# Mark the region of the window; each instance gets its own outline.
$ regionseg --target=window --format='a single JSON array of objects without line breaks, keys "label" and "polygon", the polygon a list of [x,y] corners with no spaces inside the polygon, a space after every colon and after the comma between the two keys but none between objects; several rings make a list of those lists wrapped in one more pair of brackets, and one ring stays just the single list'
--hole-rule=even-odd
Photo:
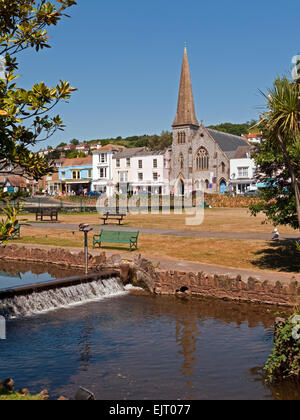
[{"label": "window", "polygon": [[157,159],[153,159],[153,168],[157,168],[158,167],[158,163]]},{"label": "window", "polygon": [[143,181],[143,173],[138,173],[138,179],[139,181]]},{"label": "window", "polygon": [[126,165],[129,169],[131,166],[131,159],[130,158],[126,158]]},{"label": "window", "polygon": [[116,158],[116,167],[119,168],[120,168],[120,158]]},{"label": "window", "polygon": [[141,169],[143,168],[143,162],[144,161],[140,160],[138,162],[138,168]]},{"label": "window", "polygon": [[158,181],[158,174],[159,173],[155,172],[153,174],[153,179],[154,181]]},{"label": "window", "polygon": [[178,135],[178,144],[185,144],[186,140],[186,136],[185,132],[179,132]]},{"label": "window", "polygon": [[179,157],[179,165],[181,170],[185,169],[184,168],[184,157],[182,153],[181,153]]},{"label": "window", "polygon": [[102,179],[104,178],[104,180],[107,176],[107,168],[100,168],[99,171],[99,178]]},{"label": "window", "polygon": [[249,172],[249,167],[239,167],[238,170],[238,177],[241,178],[248,178]]},{"label": "window", "polygon": [[73,180],[74,180],[82,178],[80,176],[80,170],[76,170],[72,171],[72,176]]},{"label": "window", "polygon": [[201,147],[198,152],[196,156],[196,167],[198,171],[207,170],[209,169],[209,155],[206,149],[202,147]]},{"label": "window", "polygon": [[120,172],[119,175],[119,182],[122,183],[127,183],[128,181],[128,172]]},{"label": "window", "polygon": [[62,172],[62,179],[65,179],[66,173],[64,172]]},{"label": "window", "polygon": [[225,172],[226,167],[224,162],[222,162],[221,165],[221,169],[222,173],[226,173]]},{"label": "window", "polygon": [[107,161],[107,154],[103,153],[102,152],[99,156],[99,159],[100,163],[106,163]]}]

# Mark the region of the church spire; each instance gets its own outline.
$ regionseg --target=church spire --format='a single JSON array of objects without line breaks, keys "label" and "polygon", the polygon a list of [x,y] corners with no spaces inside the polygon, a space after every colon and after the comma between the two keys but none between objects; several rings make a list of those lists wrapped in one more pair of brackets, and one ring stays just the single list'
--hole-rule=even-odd
[{"label": "church spire", "polygon": [[196,116],[195,111],[193,94],[188,58],[187,52],[187,48],[185,45],[184,51],[184,55],[183,60],[181,77],[179,94],[178,101],[177,115],[173,124],[173,127],[190,125],[194,126],[199,127],[199,123]]}]

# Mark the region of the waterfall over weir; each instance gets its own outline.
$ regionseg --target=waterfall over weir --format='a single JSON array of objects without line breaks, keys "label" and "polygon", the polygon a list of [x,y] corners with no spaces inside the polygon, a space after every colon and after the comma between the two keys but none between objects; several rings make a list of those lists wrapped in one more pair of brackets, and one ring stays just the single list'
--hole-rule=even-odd
[{"label": "waterfall over weir", "polygon": [[105,279],[97,279],[90,282],[84,282],[77,284],[66,285],[62,287],[57,287],[52,289],[48,287],[46,290],[33,291],[32,293],[18,293],[0,300],[0,315],[9,318],[13,318],[26,317],[58,309],[100,300],[109,297],[117,296],[126,293],[126,289],[118,278],[114,277]]}]

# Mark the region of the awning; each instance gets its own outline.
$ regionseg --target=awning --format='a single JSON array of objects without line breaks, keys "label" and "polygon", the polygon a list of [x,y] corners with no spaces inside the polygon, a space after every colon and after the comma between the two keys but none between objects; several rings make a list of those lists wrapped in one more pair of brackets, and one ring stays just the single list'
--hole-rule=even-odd
[{"label": "awning", "polygon": [[89,180],[74,180],[72,181],[65,181],[65,184],[70,184],[68,185],[77,184],[77,185],[84,184],[89,184],[93,181]]},{"label": "awning", "polygon": [[231,180],[230,183],[232,185],[237,185],[252,184],[256,184],[257,182],[257,180],[253,179],[242,179],[238,180]]}]

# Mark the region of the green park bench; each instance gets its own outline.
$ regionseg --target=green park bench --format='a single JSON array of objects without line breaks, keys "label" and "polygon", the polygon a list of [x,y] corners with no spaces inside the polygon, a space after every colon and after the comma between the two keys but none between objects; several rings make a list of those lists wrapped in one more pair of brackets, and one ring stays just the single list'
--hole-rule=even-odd
[{"label": "green park bench", "polygon": [[96,245],[102,246],[102,243],[111,243],[126,244],[130,245],[130,251],[135,250],[138,248],[138,240],[139,232],[114,231],[102,230],[99,235],[94,235],[93,238],[93,247],[94,249]]}]

